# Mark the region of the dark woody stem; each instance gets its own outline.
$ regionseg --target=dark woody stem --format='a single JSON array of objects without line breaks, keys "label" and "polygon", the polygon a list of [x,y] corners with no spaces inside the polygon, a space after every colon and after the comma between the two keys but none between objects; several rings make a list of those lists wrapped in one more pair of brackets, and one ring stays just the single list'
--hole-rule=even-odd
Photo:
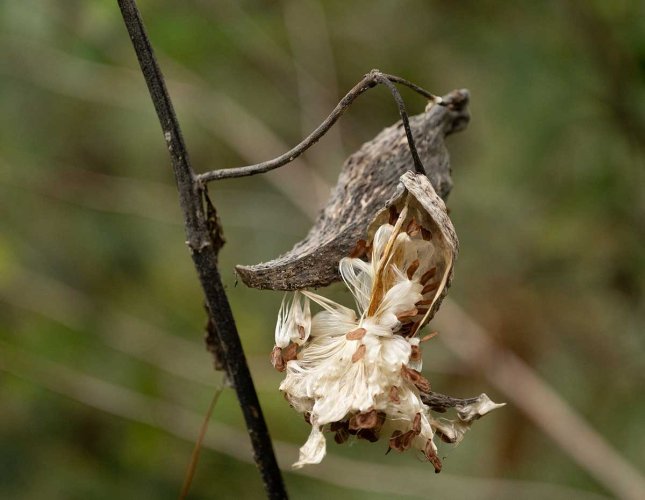
[{"label": "dark woody stem", "polygon": [[415,143],[410,126],[408,117],[404,102],[395,85],[383,74],[377,73],[376,76],[379,82],[385,85],[390,91],[394,99],[397,104],[402,123],[405,130],[409,148],[414,162],[416,173],[425,175],[426,173],[417,151]]},{"label": "dark woody stem", "polygon": [[261,409],[229,303],[223,286],[217,265],[217,254],[222,242],[221,235],[212,229],[212,217],[208,214],[212,207],[205,200],[205,193],[192,168],[180,128],[162,73],[156,60],[139,12],[135,0],[117,0],[159,119],[170,156],[179,195],[186,233],[186,239],[205,297],[212,322],[212,329],[218,338],[229,378],[235,389],[244,417],[253,448],[254,458],[262,477],[267,497],[271,499],[283,499],[287,496],[270,437]]},{"label": "dark woody stem", "polygon": [[385,74],[381,74],[388,80],[394,83],[398,83],[408,87],[421,95],[425,97],[429,100],[438,104],[443,104],[442,98],[433,94],[419,86],[407,80],[395,75]]},{"label": "dark woody stem", "polygon": [[415,167],[416,173],[426,173],[418,155],[409,123],[408,115],[402,98],[393,82],[407,86],[436,104],[443,105],[441,97],[434,95],[422,88],[402,78],[392,75],[385,74],[375,69],[367,74],[344,96],[330,114],[314,131],[295,147],[283,154],[273,159],[257,164],[246,166],[226,169],[222,169],[206,172],[197,176],[200,182],[205,183],[216,180],[249,176],[264,173],[288,164],[312,146],[327,133],[345,111],[349,108],[356,98],[368,90],[380,84],[387,86],[396,101],[404,128]]}]

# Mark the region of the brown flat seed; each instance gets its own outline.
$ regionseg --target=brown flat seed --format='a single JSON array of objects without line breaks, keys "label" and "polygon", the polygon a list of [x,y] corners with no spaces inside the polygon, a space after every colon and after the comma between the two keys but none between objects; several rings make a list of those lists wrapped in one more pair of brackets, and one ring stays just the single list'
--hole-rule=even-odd
[{"label": "brown flat seed", "polygon": [[361,429],[356,433],[357,438],[366,440],[373,443],[373,442],[377,442],[379,439],[379,434],[378,430],[374,429]]},{"label": "brown flat seed", "polygon": [[433,299],[423,299],[425,300],[421,300],[414,304],[417,306],[431,305],[434,301]]},{"label": "brown flat seed", "polygon": [[415,259],[410,265],[407,270],[407,275],[408,279],[412,279],[412,277],[418,268],[420,263],[419,259]]},{"label": "brown flat seed", "polygon": [[421,392],[428,393],[431,391],[430,382],[417,371],[406,366],[402,366],[401,372],[403,377],[415,385]]},{"label": "brown flat seed", "polygon": [[389,209],[389,224],[394,225],[395,225],[397,220],[399,216],[399,214],[397,211],[395,206],[390,206]]},{"label": "brown flat seed", "polygon": [[296,343],[292,343],[282,351],[282,357],[285,363],[289,361],[293,360],[297,358],[297,354],[298,346]]},{"label": "brown flat seed", "polygon": [[437,269],[438,268],[434,267],[424,273],[421,278],[420,281],[421,284],[424,285],[436,274]]},{"label": "brown flat seed", "polygon": [[432,463],[435,470],[435,473],[440,473],[442,469],[442,463],[438,456],[436,454],[428,459]]},{"label": "brown flat seed", "polygon": [[416,307],[413,308],[405,311],[400,312],[402,313],[397,314],[397,318],[400,322],[403,319],[407,318],[411,318],[417,315],[417,311],[418,312]]},{"label": "brown flat seed", "polygon": [[395,431],[389,441],[389,447],[397,451],[402,452],[410,448],[415,435],[413,431],[408,431],[402,434],[401,431]]},{"label": "brown flat seed", "polygon": [[420,315],[425,315],[429,309],[427,308],[417,308],[417,314]]},{"label": "brown flat seed", "polygon": [[353,363],[358,361],[364,357],[366,350],[366,346],[362,343],[356,350],[351,359]]},{"label": "brown flat seed", "polygon": [[420,233],[421,227],[416,221],[413,217],[407,225],[406,230],[406,231],[410,236],[414,236]]},{"label": "brown flat seed", "polygon": [[415,382],[415,386],[419,389],[419,391],[423,393],[427,393],[431,392],[431,388],[430,383],[426,378],[420,375],[418,380]]},{"label": "brown flat seed", "polygon": [[414,384],[418,379],[420,376],[419,372],[413,369],[406,367],[407,366],[402,366],[401,371],[402,376]]},{"label": "brown flat seed", "polygon": [[361,428],[373,428],[377,426],[379,422],[379,418],[378,413],[375,409],[365,413],[361,413],[357,415],[357,422]]},{"label": "brown flat seed", "polygon": [[395,450],[401,452],[400,445],[399,440],[400,442],[400,437],[403,433],[399,430],[395,430],[392,434],[389,440],[389,445],[388,452],[394,449]]},{"label": "brown flat seed", "polygon": [[389,393],[389,397],[390,401],[391,401],[398,404],[400,401],[398,390],[398,386],[392,386],[390,389]]},{"label": "brown flat seed", "polygon": [[379,422],[378,412],[375,410],[370,410],[372,411],[357,414],[352,417],[349,422],[349,428],[353,430],[356,429],[369,429],[373,428],[377,426]]},{"label": "brown flat seed", "polygon": [[414,418],[412,426],[412,430],[415,435],[419,435],[421,432],[421,413],[417,413]]},{"label": "brown flat seed", "polygon": [[419,361],[421,358],[421,351],[419,347],[414,345],[412,346],[411,347],[411,351],[410,360],[415,361]]},{"label": "brown flat seed", "polygon": [[421,290],[422,295],[424,295],[430,292],[434,291],[438,288],[439,284],[440,283],[429,283]]},{"label": "brown flat seed", "polygon": [[330,425],[330,429],[333,433],[341,429],[347,429],[348,425],[348,421],[335,421],[337,422],[332,422]]},{"label": "brown flat seed", "polygon": [[361,258],[365,256],[367,252],[367,244],[366,240],[362,239],[360,239],[357,243],[353,250],[350,252],[349,257],[352,258]]},{"label": "brown flat seed", "polygon": [[299,338],[302,340],[304,340],[306,331],[305,332],[305,327],[302,325],[297,325],[298,335],[299,333]]},{"label": "brown flat seed", "polygon": [[338,444],[342,444],[348,440],[350,435],[347,429],[343,428],[342,428],[335,432],[334,441]]},{"label": "brown flat seed", "polygon": [[356,329],[351,331],[346,334],[346,338],[349,340],[358,340],[362,339],[365,335],[366,333],[366,329],[364,328],[358,328]]},{"label": "brown flat seed", "polygon": [[422,238],[427,241],[428,241],[432,239],[432,232],[429,230],[423,227],[421,227]]},{"label": "brown flat seed", "polygon": [[427,459],[434,465],[435,473],[439,473],[442,469],[442,465],[441,461],[434,450],[432,443],[432,440],[428,440],[424,449],[424,453]]},{"label": "brown flat seed", "polygon": [[279,346],[275,346],[271,353],[270,357],[271,363],[275,369],[282,373],[285,369],[285,364],[283,360],[282,354],[282,350]]}]

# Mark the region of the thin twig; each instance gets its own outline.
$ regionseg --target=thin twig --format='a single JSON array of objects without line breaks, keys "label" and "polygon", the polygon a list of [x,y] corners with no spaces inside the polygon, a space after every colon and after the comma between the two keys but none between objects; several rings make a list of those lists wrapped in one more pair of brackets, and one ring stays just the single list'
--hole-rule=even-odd
[{"label": "thin twig", "polygon": [[217,249],[213,244],[204,207],[203,192],[191,166],[180,128],[160,69],[155,58],[139,12],[135,0],[118,0],[126,27],[130,36],[162,128],[169,152],[180,198],[188,245],[203,289],[209,310],[213,312],[213,319],[225,356],[227,372],[235,388],[254,450],[254,457],[262,477],[268,498],[282,499],[287,497],[286,492],[267,428],[228,300],[226,296],[217,265]]},{"label": "thin twig", "polygon": [[336,122],[353,102],[360,95],[379,84],[384,84],[390,89],[397,103],[415,165],[415,170],[419,173],[425,173],[415,146],[413,137],[409,125],[404,103],[396,88],[391,84],[391,80],[406,85],[418,92],[435,103],[442,104],[442,99],[401,78],[384,74],[377,70],[372,70],[361,79],[340,101],[330,114],[314,131],[295,147],[283,154],[273,159],[253,165],[234,168],[222,169],[206,172],[197,176],[198,180],[203,183],[221,179],[241,177],[255,175],[267,172],[285,165],[298,157],[317,142]]},{"label": "thin twig", "polygon": [[384,72],[383,76],[392,82],[397,83],[404,85],[437,104],[443,104],[442,98],[431,93],[425,89],[407,80],[395,75],[385,74]]},{"label": "thin twig", "polygon": [[405,104],[397,88],[384,74],[378,73],[376,77],[380,83],[384,84],[390,91],[397,105],[402,122],[406,135],[410,152],[412,156],[415,167],[415,172],[419,174],[427,174],[418,154],[410,126]]},{"label": "thin twig", "polygon": [[213,411],[224,386],[224,380],[217,388],[210,403],[205,416],[197,439],[194,446],[186,474],[179,498],[183,500],[187,498],[197,466],[203,443]]}]

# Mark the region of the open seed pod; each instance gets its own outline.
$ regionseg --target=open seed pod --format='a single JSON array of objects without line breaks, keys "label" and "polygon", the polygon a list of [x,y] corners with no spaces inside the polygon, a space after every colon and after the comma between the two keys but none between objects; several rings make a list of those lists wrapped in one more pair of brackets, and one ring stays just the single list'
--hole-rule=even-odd
[{"label": "open seed pod", "polygon": [[[439,472],[442,467],[434,437],[453,443],[459,442],[474,420],[499,407],[485,396],[461,401],[433,393],[428,379],[423,376],[422,343],[435,335],[421,336],[421,329],[435,314],[450,284],[458,251],[458,240],[443,201],[433,186],[432,176],[407,170],[399,175],[395,183],[385,182],[379,173],[362,172],[366,177],[347,181],[347,171],[352,172],[351,160],[343,172],[331,201],[306,239],[285,256],[265,266],[266,275],[280,276],[279,287],[272,281],[270,288],[301,287],[284,299],[277,320],[271,362],[285,376],[279,387],[292,408],[303,414],[311,429],[310,436],[301,448],[295,468],[322,462],[327,450],[326,434],[333,433],[335,442],[341,444],[350,440],[387,441],[388,451],[417,450]],[[347,307],[305,288],[327,284],[339,275],[355,299],[355,309]],[[457,407],[459,420],[436,419],[433,411],[445,411],[446,407]],[[358,201],[349,197],[359,185],[364,190],[371,184],[380,186],[376,192],[357,191],[363,196]],[[306,250],[315,238],[328,238],[318,249]],[[373,205],[358,215],[365,200]],[[347,219],[334,220],[334,209]],[[306,277],[288,275],[294,272],[306,272]],[[352,203],[340,203],[342,195]],[[303,271],[302,264],[307,263],[312,268]],[[313,315],[312,304],[321,310]],[[333,266],[334,273],[329,275],[328,266]]]},{"label": "open seed pod", "polygon": [[[368,229],[368,241],[373,241],[375,233],[385,223],[400,225],[401,231],[408,234],[412,241],[425,241],[424,256],[412,261],[407,270],[409,279],[418,278],[423,286],[422,293],[424,298],[419,311],[428,310],[419,319],[420,323],[416,328],[417,330],[432,319],[446,293],[452,279],[454,263],[458,253],[458,240],[452,223],[448,216],[444,202],[437,194],[427,177],[422,174],[416,174],[410,171],[401,176],[399,186],[393,198],[388,201],[385,208],[378,212]],[[396,261],[397,255],[391,256]],[[430,250],[426,249],[429,244]]]},{"label": "open seed pod", "polygon": [[[404,130],[400,121],[394,125],[385,129],[374,139],[366,143],[345,161],[337,183],[326,206],[305,238],[284,255],[265,263],[248,266],[236,266],[237,272],[246,285],[253,288],[281,290],[295,290],[325,286],[340,279],[338,264],[340,260],[351,254],[358,240],[367,240],[368,225],[383,207],[385,202],[395,194],[400,178],[405,172],[414,169]],[[464,129],[469,121],[468,104],[468,92],[464,90],[455,90],[442,98],[444,105],[430,105],[424,113],[410,118],[410,123],[419,155],[431,184],[441,198],[446,198],[452,186],[448,151],[445,145],[446,136]]]}]

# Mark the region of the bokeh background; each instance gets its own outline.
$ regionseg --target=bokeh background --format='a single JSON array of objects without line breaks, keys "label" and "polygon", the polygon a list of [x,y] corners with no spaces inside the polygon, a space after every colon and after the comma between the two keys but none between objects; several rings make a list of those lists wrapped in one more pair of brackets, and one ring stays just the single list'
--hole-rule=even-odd
[{"label": "bokeh background", "polygon": [[[309,430],[276,390],[280,377],[268,363],[280,293],[250,290],[235,282],[233,265],[268,260],[302,238],[327,196],[345,157],[398,118],[388,92],[380,88],[362,96],[337,127],[301,160],[267,175],[211,185],[228,242],[221,254],[222,271],[292,498],[578,498],[642,498],[645,439],[645,300],[645,3],[637,1],[458,2],[409,0],[316,1],[141,0],[140,7],[173,96],[194,166],[201,171],[262,161],[286,151],[325,117],[341,95],[372,67],[406,77],[439,94],[466,86],[472,95],[470,128],[449,139],[455,186],[448,203],[462,246],[450,297],[433,326],[441,333],[425,350],[425,371],[437,391],[466,397],[484,392],[508,406],[478,423],[459,447],[443,445],[444,471],[438,475],[411,454],[384,456],[385,445],[330,446],[325,463],[296,473],[287,471]],[[177,498],[202,416],[221,381],[202,345],[204,317],[200,289],[187,251],[166,146],[115,1],[4,0],[0,12],[0,497],[10,499]],[[263,493],[233,391],[225,388],[217,404],[192,489],[192,498],[261,498]],[[424,101],[403,89],[411,113],[423,111]],[[349,301],[339,286],[328,292]]]}]

